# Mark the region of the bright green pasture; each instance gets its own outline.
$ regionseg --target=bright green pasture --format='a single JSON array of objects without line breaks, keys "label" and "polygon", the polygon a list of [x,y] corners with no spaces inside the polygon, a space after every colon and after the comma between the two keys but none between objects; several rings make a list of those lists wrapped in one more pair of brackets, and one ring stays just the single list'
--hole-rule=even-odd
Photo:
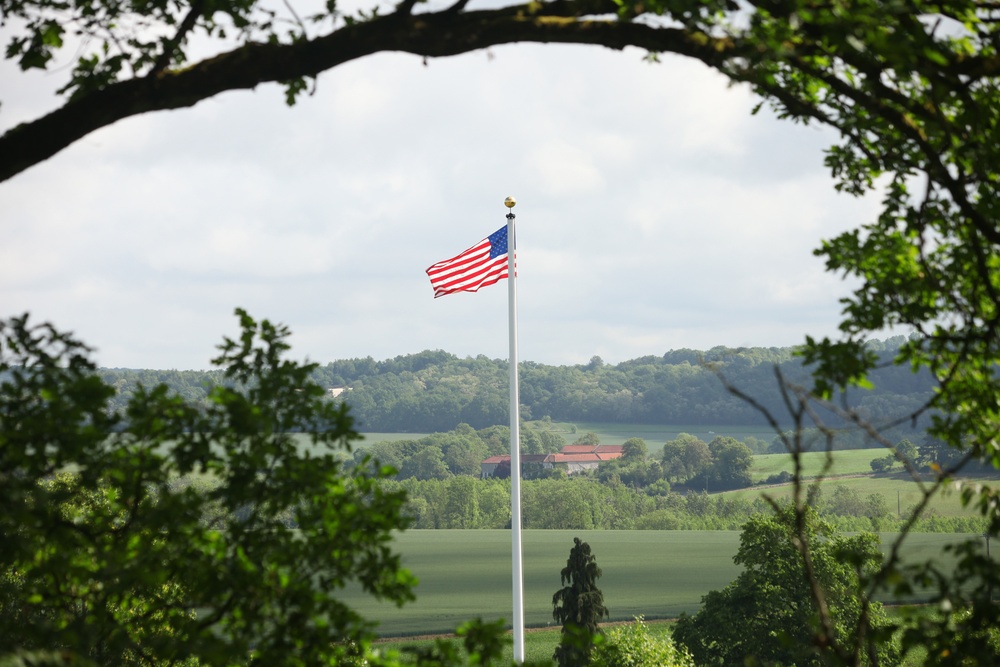
[{"label": "bright green pasture", "polygon": [[[565,565],[575,536],[589,543],[604,574],[599,583],[612,619],[627,620],[639,614],[651,618],[676,617],[682,611],[695,612],[707,591],[722,588],[740,572],[731,560],[738,546],[739,532],[729,531],[523,531],[524,603],[526,626],[551,625],[551,597],[561,586],[559,572]],[[417,600],[400,609],[365,598],[355,588],[345,594],[345,601],[367,618],[380,621],[380,633],[389,636],[453,631],[461,622],[480,616],[485,620],[510,619],[512,607],[511,534],[504,530],[413,530],[399,535],[395,544],[405,564],[421,582],[416,590]],[[966,537],[953,534],[914,534],[907,544],[906,556],[913,558],[935,556],[943,545]]]},{"label": "bright green pasture", "polygon": [[[599,583],[613,619],[628,619],[640,614],[650,617],[676,617],[682,611],[696,611],[702,595],[729,582],[739,570],[731,561],[738,544],[738,532],[718,531],[525,531],[523,537],[524,605],[526,626],[543,626],[552,623],[552,596],[561,586],[559,573],[566,563],[575,536],[589,543],[604,574]],[[381,632],[390,635],[452,631],[460,622],[479,616],[488,621],[512,616],[511,533],[505,530],[413,530],[399,535],[396,545],[406,565],[420,581],[416,601],[401,608],[349,596],[363,617],[381,620]]]},{"label": "bright green pasture", "polygon": [[[872,474],[870,463],[873,459],[886,457],[886,450],[881,448],[869,449],[843,450],[831,452],[832,465],[827,475],[841,475]],[[787,453],[754,456],[751,474],[753,481],[758,482],[784,470],[792,473],[792,456]],[[801,455],[804,476],[816,476],[826,463],[826,452],[806,452]]]},{"label": "bright green pasture", "polygon": [[[622,444],[630,438],[639,437],[646,441],[651,457],[659,458],[664,443],[675,438],[682,433],[688,433],[708,442],[720,435],[731,436],[741,440],[748,436],[753,436],[769,442],[774,438],[774,431],[768,426],[706,426],[702,425],[682,426],[639,424],[597,423],[553,423],[550,428],[564,437],[567,443],[571,443],[581,436],[589,432],[595,433],[603,444]],[[357,448],[379,442],[403,440],[417,440],[429,434],[422,433],[362,433],[363,439],[354,443]],[[305,445],[308,436],[304,434],[295,434],[296,438]],[[874,452],[885,454],[880,450],[870,450]]]},{"label": "bright green pasture", "polygon": [[767,426],[716,426],[694,425],[687,426],[640,424],[594,423],[578,422],[576,426],[576,434],[564,433],[567,441],[571,442],[585,433],[592,432],[598,436],[602,444],[621,444],[629,438],[638,437],[646,441],[650,455],[658,458],[665,442],[676,438],[680,433],[687,433],[696,436],[707,443],[718,436],[730,436],[740,440],[748,436],[753,436],[769,442],[774,438],[774,430]]},{"label": "bright green pasture", "polygon": [[[822,484],[822,493],[833,494],[834,487],[840,485],[857,490],[862,497],[875,493],[881,494],[891,512],[904,514],[920,500],[921,496],[918,485],[904,473],[886,476],[869,475],[865,476],[836,477],[824,480]],[[935,496],[930,502],[929,509],[933,512],[945,517],[978,515],[976,510],[963,507],[960,501],[957,483],[952,483]],[[765,494],[776,499],[787,499],[791,497],[793,488],[791,484],[759,488],[754,487],[721,493],[728,498],[739,498],[751,500]],[[963,484],[977,483],[974,480],[962,480]],[[988,483],[997,484],[994,479]],[[836,452],[835,457],[842,453]]]}]

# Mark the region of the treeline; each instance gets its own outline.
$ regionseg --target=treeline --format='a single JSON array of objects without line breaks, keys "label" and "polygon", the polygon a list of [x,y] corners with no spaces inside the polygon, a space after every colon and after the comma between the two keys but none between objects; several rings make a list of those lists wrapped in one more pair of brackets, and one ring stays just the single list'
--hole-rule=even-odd
[{"label": "treeline", "polygon": [[[744,425],[765,423],[757,409],[728,392],[719,376],[780,416],[785,412],[774,380],[776,365],[790,381],[808,383],[808,374],[792,348],[715,348],[705,352],[685,349],[608,365],[596,356],[586,365],[554,366],[525,362],[520,366],[520,395],[523,419],[551,418],[556,421],[578,421],[678,425]],[[477,428],[507,422],[508,362],[480,357],[463,359],[442,351],[427,351],[379,362],[371,358],[336,361],[318,369],[317,378],[328,386],[349,388],[343,395],[366,431],[444,431],[463,421]],[[888,364],[871,376],[875,390],[851,392],[847,401],[875,422],[884,422],[912,412],[930,397],[932,377]],[[871,349],[889,361],[903,341],[902,336],[882,342],[873,342]]]},{"label": "treeline", "polygon": [[[493,426],[477,431],[467,424],[461,424],[451,431],[431,434],[418,439],[377,442],[354,451],[354,463],[359,464],[369,457],[395,469],[397,479],[417,478],[422,479],[445,479],[458,475],[480,477],[482,461],[492,456],[509,454],[510,448],[510,428],[505,426]],[[558,451],[567,443],[561,434],[552,430],[545,422],[533,423],[524,423],[520,432],[521,451],[526,454],[544,454]]]},{"label": "treeline", "polygon": [[[700,492],[684,494],[672,492],[653,494],[621,484],[603,484],[592,478],[523,480],[521,487],[521,509],[524,528],[590,530],[596,529],[679,530],[739,530],[750,516],[774,511],[763,499],[747,500]],[[421,529],[502,529],[511,527],[510,480],[454,477],[443,480],[418,480],[414,478],[386,483],[390,489],[404,489],[407,494],[406,514],[412,519],[411,527]],[[824,489],[817,502],[817,510],[839,531],[861,531],[898,532],[914,510],[906,507],[899,516],[881,493],[862,495],[854,488],[834,484]],[[976,533],[985,530],[985,521],[979,517],[945,517],[931,514],[922,516],[912,529],[918,532],[945,532]]]},{"label": "treeline", "polygon": [[[578,422],[604,422],[669,425],[751,425],[764,423],[759,411],[726,390],[720,376],[780,417],[785,413],[775,380],[775,366],[791,381],[808,383],[808,374],[792,348],[716,348],[706,351],[684,349],[609,365],[596,356],[586,365],[557,366],[523,362],[519,373],[522,419]],[[337,400],[348,402],[361,430],[369,432],[444,432],[463,422],[477,429],[508,423],[508,362],[483,356],[461,358],[443,351],[426,351],[379,362],[371,358],[338,360],[316,368],[312,377],[322,385],[338,392]],[[933,386],[932,376],[888,363],[904,339],[900,337],[869,344],[887,363],[870,375],[874,390],[851,391],[845,400],[861,413],[879,425],[911,413],[929,399]],[[120,392],[115,404],[123,404],[140,383],[150,386],[160,381],[190,400],[204,399],[208,388],[225,381],[220,372],[101,369],[102,377]],[[860,447],[866,443],[845,440],[841,447]]]},{"label": "treeline", "polygon": [[[636,489],[619,482],[606,484],[593,477],[583,476],[525,480],[521,484],[521,507],[523,527],[530,529],[590,530],[739,530],[752,515],[773,513],[773,508],[761,497],[750,500],[702,492],[677,493],[656,488]],[[424,479],[386,480],[381,483],[386,491],[406,491],[405,512],[413,529],[509,529],[511,525],[510,479],[479,479],[468,476],[453,476],[445,479]],[[910,506],[897,515],[884,495],[877,493],[863,494],[853,487],[831,483],[818,493],[813,507],[838,531],[900,532],[915,510]],[[978,516],[957,517],[925,512],[910,529],[916,532],[981,533],[987,528],[985,520]],[[219,506],[210,507],[204,518],[212,526],[221,526],[232,517],[243,518],[253,515],[253,505],[247,505],[234,512]],[[210,476],[179,478],[174,483],[175,488],[189,488],[202,494],[211,494],[217,483]],[[285,525],[295,527],[294,512],[285,511]]]},{"label": "treeline", "polygon": [[[521,489],[522,520],[525,528],[564,529],[738,530],[750,516],[771,510],[762,498],[749,501],[706,492],[751,487],[752,450],[743,442],[722,435],[707,443],[689,434],[682,434],[665,444],[659,456],[649,457],[647,444],[638,437],[624,442],[623,457],[600,463],[597,468],[569,476],[559,469],[547,469],[526,464]],[[384,482],[388,490],[405,490],[407,498],[406,512],[416,528],[509,528],[511,515],[509,478],[479,478],[479,460],[508,453],[509,429],[501,426],[477,431],[464,424],[453,431],[407,441],[381,442],[354,452],[353,466],[389,466],[396,471],[394,479]],[[905,509],[900,516],[891,511],[886,498],[878,493],[862,495],[852,487],[830,484],[817,497],[814,507],[840,531],[899,531],[914,508]],[[976,532],[985,528],[979,518],[943,517],[924,513],[915,530],[933,532]],[[939,443],[928,441],[919,447],[902,440],[896,448],[921,470],[943,462],[950,452]],[[544,431],[545,423],[522,427],[522,449],[527,441],[535,452],[541,452],[545,441],[552,452],[563,442],[559,434]],[[784,471],[764,480],[763,484],[788,483],[792,476]],[[576,439],[578,443],[597,444],[596,435],[587,433]]]},{"label": "treeline", "polygon": [[169,388],[171,393],[194,405],[204,405],[211,390],[217,385],[234,386],[235,382],[227,378],[223,370],[199,371],[156,370],[146,369],[114,369],[102,368],[95,371],[96,375],[105,383],[115,389],[115,395],[107,402],[111,411],[124,415],[129,401],[140,387],[151,389],[161,384]]},{"label": "treeline", "polygon": [[[660,457],[649,458],[647,442],[640,438],[630,438],[622,445],[622,457],[601,462],[596,468],[576,473],[574,477],[591,477],[603,484],[611,486],[622,484],[634,489],[649,489],[653,495],[669,492],[672,483],[710,491],[720,491],[747,487],[752,484],[750,472],[754,451],[745,444],[729,436],[718,436],[709,443],[689,434],[680,434],[678,439],[666,442]],[[508,454],[510,432],[508,427],[495,426],[477,431],[466,423],[449,432],[432,434],[418,439],[379,442],[354,451],[352,465],[367,465],[369,461],[381,466],[391,466],[396,480],[445,480],[455,476],[480,477],[482,461],[488,457]],[[559,451],[566,442],[560,434],[549,429],[547,422],[524,422],[521,431],[521,451],[526,454],[545,454]],[[526,462],[522,464],[523,479],[558,478],[566,476],[566,470],[536,462]],[[594,433],[584,433],[573,444],[598,445],[600,440]],[[511,474],[508,466],[493,474],[506,477]]]}]

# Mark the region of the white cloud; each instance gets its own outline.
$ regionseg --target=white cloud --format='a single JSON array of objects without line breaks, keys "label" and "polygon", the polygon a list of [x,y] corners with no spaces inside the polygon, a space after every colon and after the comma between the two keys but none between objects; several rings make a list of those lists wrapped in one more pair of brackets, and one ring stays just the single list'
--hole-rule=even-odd
[{"label": "white cloud", "polygon": [[585,194],[598,195],[605,189],[605,181],[600,170],[588,151],[564,141],[553,141],[531,149],[529,162],[540,186],[551,196],[571,197]]},{"label": "white cloud", "polygon": [[[750,113],[752,98],[697,63],[673,57],[656,66],[642,62],[642,52],[563,46],[518,45],[426,63],[406,54],[381,54],[321,74],[316,93],[287,110],[278,86],[222,95],[190,109],[131,118],[100,131],[0,187],[0,291],[4,316],[26,310],[77,332],[100,350],[99,363],[116,366],[205,367],[223,333],[233,334],[235,305],[291,326],[296,353],[322,362],[352,356],[390,357],[431,348],[466,355],[507,356],[506,290],[502,284],[472,295],[433,299],[424,268],[463,249],[504,224],[503,197],[517,196],[521,357],[547,363],[580,363],[597,354],[612,361],[684,347],[706,349],[719,344],[787,345],[834,330],[844,287],[810,252],[822,239],[872,216],[873,204],[835,195],[819,153],[831,136]],[[3,67],[0,82],[24,101],[2,121],[34,115],[52,104],[37,80]]]}]

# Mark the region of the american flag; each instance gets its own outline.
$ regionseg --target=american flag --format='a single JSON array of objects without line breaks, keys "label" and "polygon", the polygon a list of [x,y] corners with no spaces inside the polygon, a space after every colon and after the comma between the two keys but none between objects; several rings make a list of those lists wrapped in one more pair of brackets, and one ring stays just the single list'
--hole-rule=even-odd
[{"label": "american flag", "polygon": [[508,238],[507,227],[505,226],[455,257],[435,263],[426,270],[434,290],[434,298],[457,292],[476,292],[482,287],[494,284],[502,279],[508,278]]}]

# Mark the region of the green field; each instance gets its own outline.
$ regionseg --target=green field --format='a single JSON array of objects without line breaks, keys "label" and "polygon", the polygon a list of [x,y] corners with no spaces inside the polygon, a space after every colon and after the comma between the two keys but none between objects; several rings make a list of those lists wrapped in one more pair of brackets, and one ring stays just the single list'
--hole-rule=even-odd
[{"label": "green field", "polygon": [[[599,423],[585,423],[571,424],[555,423],[552,430],[563,436],[568,444],[589,432],[593,432],[599,437],[601,444],[621,444],[631,437],[643,438],[647,443],[650,456],[658,458],[666,441],[674,439],[681,433],[690,433],[708,442],[718,435],[729,435],[738,439],[751,435],[770,442],[775,433],[767,427],[722,427],[646,425]],[[404,440],[418,440],[430,434],[422,433],[362,433],[362,440],[354,442],[354,447],[361,447],[380,442]],[[303,445],[307,445],[309,436],[305,434],[293,434],[294,438]],[[870,450],[874,453],[885,454],[880,450]]]},{"label": "green field", "polygon": [[688,433],[708,442],[718,436],[730,436],[740,440],[750,435],[769,442],[775,437],[774,430],[767,426],[716,426],[694,425],[685,426],[638,424],[594,423],[577,422],[575,433],[562,432],[568,443],[588,432],[593,432],[598,436],[602,444],[621,444],[629,438],[638,437],[646,441],[650,456],[659,457],[665,442],[676,438],[680,433]]},{"label": "green field", "polygon": [[[698,425],[684,426],[637,424],[597,423],[582,422],[576,423],[564,423],[554,422],[550,428],[564,437],[567,443],[571,443],[588,432],[593,432],[598,436],[602,444],[621,444],[630,438],[639,437],[646,441],[651,456],[658,457],[665,442],[674,439],[681,433],[688,433],[709,442],[718,435],[731,436],[741,440],[748,436],[753,436],[769,442],[774,438],[774,431],[768,426],[712,426]],[[419,439],[429,434],[419,433],[364,433],[360,446],[385,441]]]},{"label": "green field", "polygon": [[[551,596],[560,586],[559,572],[565,565],[574,536],[589,542],[604,574],[599,582],[613,619],[627,620],[639,614],[651,618],[676,617],[681,611],[696,612],[702,596],[710,590],[722,588],[740,572],[731,560],[738,546],[739,533],[733,531],[528,531],[523,532],[524,594],[525,624],[537,627],[551,624]],[[416,530],[402,533],[395,542],[406,566],[418,577],[417,601],[399,608],[365,598],[356,588],[345,592],[345,600],[365,617],[380,621],[380,632],[387,636],[449,632],[463,621],[480,616],[486,620],[510,617],[512,605],[511,538],[508,530]],[[966,537],[952,534],[914,534],[909,538],[906,554],[909,558],[936,558],[944,545]]]},{"label": "green field", "polygon": [[[559,572],[565,564],[574,536],[589,542],[605,574],[599,581],[613,620],[628,620],[640,614],[648,619],[673,618],[683,612],[696,612],[706,592],[724,587],[740,570],[731,562],[739,541],[738,531],[544,531],[524,531],[524,605],[526,626],[538,628],[552,625],[551,596],[560,587]],[[503,530],[410,530],[396,537],[396,545],[405,565],[418,577],[417,600],[400,608],[370,599],[353,586],[344,592],[344,600],[366,618],[378,621],[380,634],[391,637],[452,632],[460,623],[479,616],[487,620],[510,619],[512,600],[510,532]],[[824,489],[840,484],[856,488],[862,495],[881,493],[890,509],[905,511],[919,499],[916,483],[903,474],[871,476],[870,460],[886,454],[882,449],[836,451]],[[591,430],[606,444],[619,444],[631,437],[644,437],[654,457],[664,442],[685,431],[708,441],[717,435],[769,437],[768,430],[681,427],[592,424],[577,424],[575,432],[566,425],[556,425],[569,442]],[[968,538],[965,534],[917,533],[909,536],[904,556],[911,561],[939,559],[944,545]],[[755,482],[791,467],[789,454],[756,456],[752,472]],[[954,492],[935,499],[930,509],[943,516],[968,515]],[[791,493],[790,485],[774,487],[757,487],[725,493],[731,497],[755,497],[762,493],[785,498]],[[825,455],[816,453],[803,455],[805,475],[818,473]],[[420,438],[423,434],[365,434],[365,442]],[[551,638],[545,638],[539,652],[550,652]],[[887,533],[885,542],[896,536]]]},{"label": "green field", "polygon": [[[886,475],[873,475],[867,462],[884,454],[882,449],[872,450],[846,450],[833,453],[833,466],[822,484],[823,493],[832,493],[835,486],[843,486],[854,489],[862,496],[881,493],[890,511],[898,515],[906,514],[922,497],[918,483],[911,478],[908,473],[902,471]],[[951,483],[933,497],[928,507],[929,513],[947,517],[960,517],[979,516],[978,511],[962,505],[958,491],[960,485],[984,482],[996,484],[997,478],[963,478]],[[794,491],[791,484],[778,486],[753,487],[720,493],[727,498],[739,498],[751,500],[765,494],[776,499],[789,499]],[[755,456],[752,474],[755,481],[785,469],[791,471],[790,457],[786,455]],[[804,470],[807,477],[819,471],[820,454],[806,454]],[[928,478],[924,483],[929,485],[932,481]]]},{"label": "green field", "polygon": [[[840,485],[855,489],[863,496],[875,493],[881,494],[890,510],[898,514],[905,512],[922,498],[918,485],[908,474],[897,467],[897,472],[886,475],[872,475],[870,461],[885,456],[885,449],[878,449],[842,450],[832,452],[832,464],[823,482],[824,491],[831,494],[833,486]],[[787,454],[755,455],[750,473],[756,483],[784,470],[792,472],[791,456]],[[931,501],[930,510],[943,516],[975,516],[975,511],[962,506],[954,485],[946,488]],[[722,493],[725,497],[751,499],[765,493],[774,498],[783,499],[789,498],[793,492],[790,484],[775,487],[750,488]],[[817,476],[825,462],[826,454],[817,452],[802,454],[803,474],[806,478]]]},{"label": "green field", "polygon": [[[881,448],[872,449],[840,450],[832,452],[832,465],[826,475],[843,475],[872,474],[870,463],[873,459],[886,457],[886,450]],[[788,453],[759,455],[754,456],[751,475],[755,483],[784,470],[791,472],[792,466],[792,458]],[[804,476],[814,476],[820,472],[826,461],[826,452],[806,452],[801,455]]]}]

